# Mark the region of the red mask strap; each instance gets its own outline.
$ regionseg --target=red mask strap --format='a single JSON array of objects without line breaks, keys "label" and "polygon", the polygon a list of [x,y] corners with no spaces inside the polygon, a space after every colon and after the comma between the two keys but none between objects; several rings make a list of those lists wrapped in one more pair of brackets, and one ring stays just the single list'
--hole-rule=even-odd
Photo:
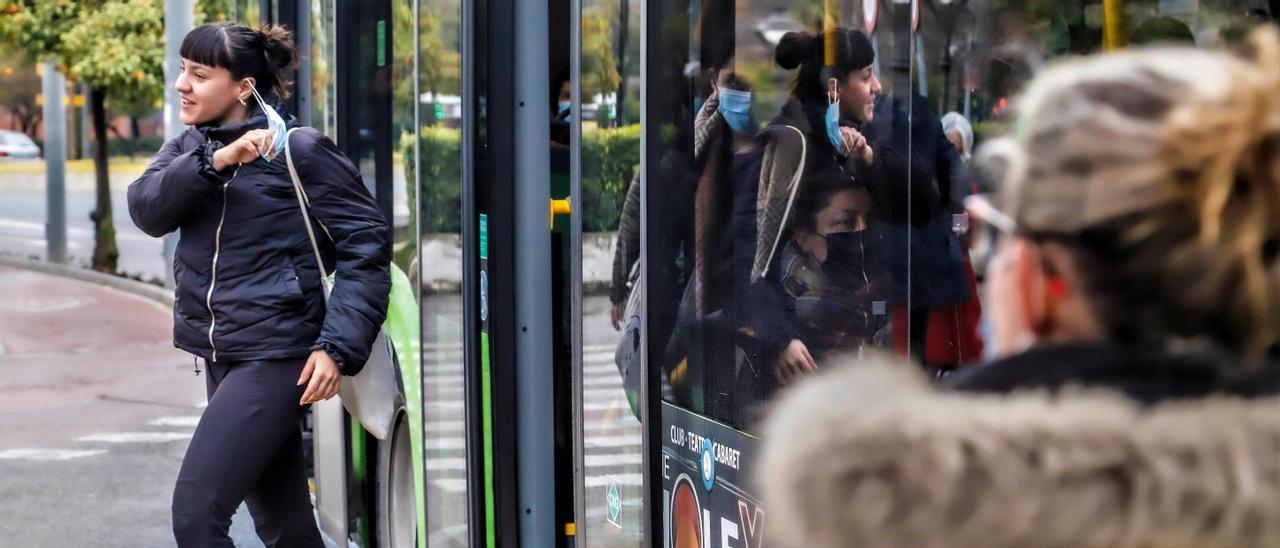
[{"label": "red mask strap", "polygon": [[1057,299],[1060,299],[1065,297],[1068,291],[1068,286],[1065,280],[1060,277],[1055,276],[1049,278],[1047,281],[1047,290],[1051,296]]}]

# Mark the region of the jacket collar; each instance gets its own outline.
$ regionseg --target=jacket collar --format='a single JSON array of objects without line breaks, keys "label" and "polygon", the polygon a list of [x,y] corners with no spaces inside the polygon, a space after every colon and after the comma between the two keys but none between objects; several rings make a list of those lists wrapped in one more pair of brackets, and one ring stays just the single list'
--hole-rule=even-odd
[{"label": "jacket collar", "polygon": [[1176,353],[1156,348],[1096,342],[1041,347],[962,372],[951,378],[949,384],[960,390],[983,392],[1007,392],[1020,389],[1041,389],[1056,390],[1075,385],[1114,389],[1143,403],[1202,397],[1212,394],[1226,394],[1240,396],[1257,396],[1280,393],[1280,366],[1269,362],[1243,373],[1226,354],[1205,350]]},{"label": "jacket collar", "polygon": [[[866,356],[825,364],[823,377],[791,387],[773,406],[761,436],[765,443],[755,462],[763,506],[769,507],[772,531],[784,531],[779,544],[817,548],[860,546],[866,548],[934,547],[979,548],[1159,546],[1169,548],[1252,547],[1276,546],[1280,539],[1280,485],[1276,480],[1276,440],[1280,439],[1280,398],[1246,399],[1212,397],[1146,406],[1101,390],[1065,390],[1058,396],[1042,389],[979,395],[936,390],[917,368],[885,357]],[[1045,368],[1055,364],[1023,363],[1026,367]]]},{"label": "jacket collar", "polygon": [[[209,140],[226,144],[231,143],[250,130],[266,128],[267,124],[266,114],[258,107],[256,101],[248,103],[251,107],[248,117],[241,120],[218,125],[207,124],[195,126],[197,130]],[[296,127],[297,123],[296,118],[292,115],[284,112],[283,103],[273,97],[268,97],[274,109],[279,112],[289,128]]]}]

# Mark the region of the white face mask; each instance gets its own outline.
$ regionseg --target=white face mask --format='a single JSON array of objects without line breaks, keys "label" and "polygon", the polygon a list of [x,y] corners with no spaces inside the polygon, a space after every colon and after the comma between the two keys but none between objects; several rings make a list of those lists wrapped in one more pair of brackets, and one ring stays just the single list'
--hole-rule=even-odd
[{"label": "white face mask", "polygon": [[268,124],[268,129],[272,132],[274,137],[270,149],[261,152],[261,157],[269,161],[275,158],[283,149],[285,145],[288,129],[287,125],[283,119],[274,108],[267,104],[256,90],[256,88],[251,88],[253,95],[266,116]]}]

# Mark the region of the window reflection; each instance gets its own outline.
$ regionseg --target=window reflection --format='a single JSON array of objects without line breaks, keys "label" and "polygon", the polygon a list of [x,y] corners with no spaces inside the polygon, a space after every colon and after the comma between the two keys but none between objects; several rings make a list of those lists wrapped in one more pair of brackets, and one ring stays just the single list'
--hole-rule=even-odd
[{"label": "window reflection", "polygon": [[415,48],[413,38],[416,32],[417,79],[397,79],[394,84],[395,131],[399,138],[397,158],[405,174],[407,202],[418,232],[419,253],[412,265],[412,275],[421,277],[424,460],[426,471],[426,527],[429,546],[468,546],[466,430],[462,317],[463,311],[462,288],[463,264],[461,229],[461,105],[460,0],[417,0],[418,10],[415,18],[411,1],[404,0],[395,7],[393,38],[396,42],[395,71],[412,71]]},{"label": "window reflection", "polygon": [[[908,3],[882,2],[668,0],[653,10],[658,39],[650,52],[650,160],[647,184],[649,247],[639,253],[638,186],[623,193],[610,295],[613,321],[625,325],[630,287],[638,263],[648,274],[650,358],[672,403],[749,431],[763,406],[778,390],[818,370],[826,356],[880,349],[908,356],[933,374],[941,375],[982,359],[984,318],[980,295],[991,244],[985,234],[970,234],[963,198],[982,189],[967,170],[971,152],[987,137],[1005,131],[1011,97],[1040,67],[1058,58],[1129,46],[1175,43],[1214,46],[1238,41],[1247,29],[1270,18],[1266,2],[1089,1],[1076,3],[919,2],[919,14]],[[584,32],[594,22],[584,14]]]},{"label": "window reflection", "polygon": [[336,43],[335,0],[311,0],[311,47],[312,125],[327,135],[336,136]]},{"label": "window reflection", "polygon": [[[886,351],[907,357],[936,377],[983,360],[990,329],[981,298],[993,248],[993,234],[971,223],[962,203],[969,194],[992,190],[969,170],[972,153],[988,138],[1012,132],[1010,105],[1031,76],[1048,64],[1067,57],[1123,48],[1178,44],[1218,47],[1239,42],[1251,27],[1276,21],[1274,1],[1087,0],[1082,2],[789,0],[661,0],[648,3],[644,182],[623,194],[610,296],[613,321],[623,327],[622,343],[642,344],[626,327],[638,308],[632,284],[644,278],[647,356],[663,393],[659,438],[664,495],[676,496],[692,477],[712,519],[710,538],[749,533],[738,512],[754,503],[749,493],[734,491],[743,472],[715,459],[740,448],[744,471],[754,459],[751,434],[771,400],[788,386],[817,372],[835,355]],[[672,532],[686,519],[677,503],[661,509]],[[618,351],[618,364],[626,383],[631,354]],[[638,220],[641,201],[645,203],[644,250]]]},{"label": "window reflection", "polygon": [[642,546],[644,528],[643,435],[639,420],[640,390],[640,292],[638,284],[640,249],[640,139],[639,112],[640,2],[636,0],[582,0],[581,5],[581,109],[565,113],[558,103],[554,108],[557,118],[570,120],[580,112],[581,134],[581,189],[583,305],[582,392],[582,490],[586,515],[578,530],[578,542],[586,546]]}]

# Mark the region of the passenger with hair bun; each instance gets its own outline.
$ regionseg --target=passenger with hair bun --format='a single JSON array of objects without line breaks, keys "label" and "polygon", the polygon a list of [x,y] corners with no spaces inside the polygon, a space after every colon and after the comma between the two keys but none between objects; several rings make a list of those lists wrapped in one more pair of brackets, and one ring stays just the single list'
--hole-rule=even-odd
[{"label": "passenger with hair bun", "polygon": [[[311,404],[336,395],[343,375],[356,375],[364,365],[387,311],[390,286],[390,244],[388,226],[355,166],[327,137],[312,128],[298,128],[292,116],[279,114],[299,57],[288,31],[275,25],[258,29],[221,22],[197,27],[186,36],[179,50],[183,65],[174,85],[181,99],[180,120],[191,127],[165,144],[128,191],[129,212],[136,225],[154,238],[181,229],[175,256],[174,345],[205,362],[208,403],[190,441],[173,491],[172,520],[178,547],[233,546],[228,534],[231,518],[242,501],[247,504],[260,538],[268,546],[323,547],[308,489],[300,422]],[[334,272],[337,278],[327,303],[306,223],[312,223],[326,272]],[[285,157],[286,139],[307,198],[306,213],[302,212]]]},{"label": "passenger with hair bun", "polygon": [[[873,117],[875,100],[882,88],[872,68],[875,53],[868,38],[860,32],[843,28],[819,33],[789,32],[782,37],[775,52],[776,63],[784,69],[797,69],[793,91],[777,116],[762,130],[758,139],[763,149],[755,195],[754,223],[735,217],[735,225],[752,224],[754,249],[735,249],[735,258],[750,262],[739,283],[758,284],[763,279],[779,280],[781,257],[800,214],[796,209],[797,198],[808,195],[805,187],[815,179],[810,175],[840,173],[852,191],[864,196],[867,190],[853,174],[862,166],[874,162],[874,152],[856,126],[868,122]],[[748,367],[739,369],[755,372],[751,390],[760,394],[772,393],[774,388],[818,371],[811,349],[798,337],[775,344],[767,342],[772,338],[745,325],[737,329],[744,338]],[[824,239],[814,238],[810,252],[827,257],[827,244]]]},{"label": "passenger with hair bun", "polygon": [[969,211],[1002,234],[987,278],[998,361],[949,376],[941,389],[911,368],[882,359],[856,360],[783,396],[764,429],[765,449],[756,469],[777,547],[1086,548],[1259,548],[1280,546],[1280,195],[1280,33],[1270,27],[1253,32],[1243,56],[1179,47],[1134,50],[1064,61],[1035,78],[1018,101],[1015,135],[980,149],[977,162],[997,183],[996,201],[971,197]]}]

